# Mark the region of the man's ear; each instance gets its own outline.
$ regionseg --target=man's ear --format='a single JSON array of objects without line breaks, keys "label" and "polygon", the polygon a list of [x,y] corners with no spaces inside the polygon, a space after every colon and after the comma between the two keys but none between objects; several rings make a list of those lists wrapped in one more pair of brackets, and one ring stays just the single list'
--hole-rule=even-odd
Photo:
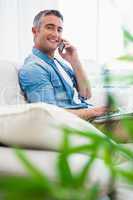
[{"label": "man's ear", "polygon": [[32,32],[35,36],[36,35],[37,29],[36,27],[32,27]]}]

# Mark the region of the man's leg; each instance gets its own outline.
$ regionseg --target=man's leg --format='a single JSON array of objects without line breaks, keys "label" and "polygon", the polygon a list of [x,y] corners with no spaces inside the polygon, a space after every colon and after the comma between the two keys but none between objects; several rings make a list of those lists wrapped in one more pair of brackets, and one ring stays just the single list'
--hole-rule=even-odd
[{"label": "man's leg", "polygon": [[[120,120],[111,120],[109,121],[108,121],[97,123],[94,122],[93,125],[107,135],[110,135],[111,136],[119,142],[133,142],[133,138],[131,138],[131,136],[128,132],[124,126],[122,121]],[[133,118],[127,120],[131,121],[129,122],[133,121]]]}]

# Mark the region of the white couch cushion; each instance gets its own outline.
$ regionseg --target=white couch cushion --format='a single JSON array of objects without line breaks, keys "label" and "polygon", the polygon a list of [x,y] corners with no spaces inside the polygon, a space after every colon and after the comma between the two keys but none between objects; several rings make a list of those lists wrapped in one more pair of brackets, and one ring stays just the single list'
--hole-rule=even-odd
[{"label": "white couch cushion", "polygon": [[[0,142],[10,145],[15,144],[27,147],[31,147],[38,148],[58,150],[62,141],[64,135],[63,134],[59,127],[63,125],[81,130],[85,130],[92,131],[103,136],[102,138],[107,137],[98,130],[92,125],[90,123],[83,120],[79,118],[75,115],[66,111],[63,109],[53,105],[42,103],[37,103],[33,104],[29,104],[13,105],[0,107],[1,112],[0,113]],[[86,143],[88,144],[89,140],[83,137],[81,137],[75,134],[70,137],[70,142],[74,145]]]},{"label": "white couch cushion", "polygon": [[[51,180],[58,181],[57,161],[58,157],[59,154],[56,152],[32,150],[25,150],[26,155],[29,161],[40,170]],[[99,183],[101,188],[100,189],[102,194],[107,194],[110,189],[110,175],[108,167],[106,165],[103,160],[97,158],[92,165],[86,178],[86,185],[87,187],[95,183]],[[27,172],[20,161],[18,159],[11,148],[0,147],[0,176],[10,175],[14,175],[27,176]],[[113,187],[116,195],[116,199],[121,200],[132,200],[133,194],[133,186],[129,183],[124,182],[124,180],[117,177],[115,180],[114,187]],[[84,165],[88,162],[89,158],[87,155],[79,154],[76,154],[69,156],[68,162],[73,174],[78,174],[76,173],[80,172]],[[132,169],[132,161],[130,162],[123,163],[121,164],[116,166],[123,170],[127,169],[128,168]],[[6,157],[6,161],[5,163],[5,159]]]},{"label": "white couch cushion", "polygon": [[[56,152],[31,150],[25,150],[26,155],[28,158],[30,162],[31,162],[49,178],[52,180],[58,181],[59,180],[57,166],[57,160],[59,155],[60,154]],[[18,159],[11,148],[8,148],[0,147],[0,153],[1,157],[0,162],[0,175],[18,175],[25,176],[28,174],[27,173],[21,162]],[[90,169],[90,172],[86,178],[86,187],[90,186],[90,184],[98,182],[101,186],[101,189],[105,195],[106,191],[107,192],[109,184],[110,176],[109,170],[106,166],[103,160],[99,159],[95,159],[95,160],[93,164]],[[73,174],[77,174],[79,171],[79,174],[81,170],[88,161],[90,158],[89,156],[81,154],[79,154],[69,155],[68,160],[69,164]],[[5,156],[6,158],[6,163],[5,160]],[[100,174],[99,172],[100,169]]]},{"label": "white couch cushion", "polygon": [[17,68],[18,64],[16,63],[5,61],[0,61],[0,105],[10,104],[10,105],[14,104],[25,103],[24,97],[21,93],[20,88],[18,82]]}]

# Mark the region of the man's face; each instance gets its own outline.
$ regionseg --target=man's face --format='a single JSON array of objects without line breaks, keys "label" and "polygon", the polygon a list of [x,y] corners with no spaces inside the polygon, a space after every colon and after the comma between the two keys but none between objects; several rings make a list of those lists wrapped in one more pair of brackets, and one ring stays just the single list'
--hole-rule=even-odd
[{"label": "man's face", "polygon": [[52,15],[49,15],[42,17],[40,24],[40,27],[32,29],[35,39],[35,47],[36,47],[43,51],[50,52],[54,52],[58,46],[61,41],[62,32],[63,28],[63,21],[59,17]]}]

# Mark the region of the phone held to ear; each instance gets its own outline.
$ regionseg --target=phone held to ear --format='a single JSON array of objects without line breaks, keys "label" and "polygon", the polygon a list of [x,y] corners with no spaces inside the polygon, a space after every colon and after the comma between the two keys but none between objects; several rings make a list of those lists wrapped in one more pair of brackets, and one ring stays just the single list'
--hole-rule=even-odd
[{"label": "phone held to ear", "polygon": [[58,47],[60,52],[63,52],[64,47],[65,49],[65,45],[62,41],[59,45],[59,47]]}]

